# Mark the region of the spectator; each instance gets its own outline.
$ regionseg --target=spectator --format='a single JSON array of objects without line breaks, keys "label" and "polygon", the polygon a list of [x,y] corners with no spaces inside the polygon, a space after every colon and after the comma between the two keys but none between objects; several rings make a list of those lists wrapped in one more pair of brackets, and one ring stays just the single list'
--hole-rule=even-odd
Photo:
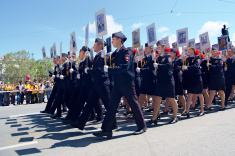
[{"label": "spectator", "polygon": [[[19,105],[21,102],[21,93],[19,92],[17,92],[17,104]],[[20,82],[19,82],[16,87],[16,90],[19,91],[20,91]]]},{"label": "spectator", "polygon": [[0,83],[0,102],[0,106],[2,106],[3,98],[3,93],[2,95],[1,91],[3,91],[3,90],[2,86],[3,88],[2,83]]},{"label": "spectator", "polygon": [[[15,92],[10,92],[11,102],[11,104],[15,105],[15,97],[17,93]],[[15,89],[15,84],[13,82],[11,85],[12,89],[10,90],[14,91]]]},{"label": "spectator", "polygon": [[[10,92],[6,92],[4,95],[4,100],[5,106],[9,106],[10,102]],[[11,91],[12,89],[12,88],[9,82],[8,82],[6,86],[5,87],[5,91]]]},{"label": "spectator", "polygon": [[32,82],[31,83],[30,90],[34,90],[36,91],[32,91],[31,98],[31,104],[37,103],[38,101],[37,95],[38,91],[37,92],[38,88],[38,87],[35,82],[36,81]]},{"label": "spectator", "polygon": [[[26,104],[29,104],[30,102],[30,92],[27,91],[25,92],[26,98]],[[26,90],[26,89],[30,90],[30,85],[28,80],[26,80],[25,83],[24,89]]]},{"label": "spectator", "polygon": [[48,101],[52,91],[52,87],[49,81],[47,81],[46,84],[47,84],[45,88],[47,97],[47,101]]},{"label": "spectator", "polygon": [[39,83],[39,103],[42,103],[44,98],[44,93],[45,87],[43,83],[43,80],[40,80]]},{"label": "spectator", "polygon": [[23,104],[24,99],[24,95],[25,95],[23,91],[21,90],[24,90],[24,85],[22,79],[20,82],[19,80],[20,86],[21,93],[20,91],[21,95],[20,105],[21,104]]}]

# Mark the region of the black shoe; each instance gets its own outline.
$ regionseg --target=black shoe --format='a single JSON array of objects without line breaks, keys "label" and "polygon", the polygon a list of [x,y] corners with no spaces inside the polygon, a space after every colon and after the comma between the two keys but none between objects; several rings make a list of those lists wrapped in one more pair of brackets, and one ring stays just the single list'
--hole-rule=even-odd
[{"label": "black shoe", "polygon": [[130,112],[126,112],[122,114],[125,116],[126,116],[130,114],[133,114],[131,110]]},{"label": "black shoe", "polygon": [[139,129],[133,133],[135,134],[133,135],[138,135],[143,133],[146,132],[147,128],[148,127],[143,127],[145,128]]},{"label": "black shoe", "polygon": [[77,122],[75,122],[73,121],[68,123],[74,128],[79,128],[80,124]]},{"label": "black shoe", "polygon": [[169,123],[169,124],[173,124],[177,122],[178,122],[178,118],[176,118],[172,119]]},{"label": "black shoe", "polygon": [[65,118],[61,118],[61,120],[70,120],[69,117],[66,116]]},{"label": "black shoe", "polygon": [[42,110],[44,111],[40,111],[40,113],[51,113],[48,111]]},{"label": "black shoe", "polygon": [[114,130],[118,129],[118,126],[116,125],[114,126],[113,126],[112,130]]},{"label": "black shoe", "polygon": [[91,116],[90,116],[88,120],[88,121],[92,121],[96,119],[95,117]]},{"label": "black shoe", "polygon": [[185,111],[185,112],[182,113],[181,116],[186,116],[188,119],[190,116],[190,114]]},{"label": "black shoe", "polygon": [[204,112],[200,112],[199,111],[198,116],[203,116],[204,114]]},{"label": "black shoe", "polygon": [[66,124],[70,124],[69,123],[70,120],[63,120],[62,123]]},{"label": "black shoe", "polygon": [[206,105],[204,108],[204,110],[209,111],[211,111],[211,106],[209,109]]},{"label": "black shoe", "polygon": [[182,105],[178,105],[178,108],[182,108]]},{"label": "black shoe", "polygon": [[158,119],[152,120],[152,119],[146,122],[146,123],[151,125],[153,122],[156,126],[157,125]]},{"label": "black shoe", "polygon": [[161,116],[162,115],[158,115],[157,120],[160,120]]},{"label": "black shoe", "polygon": [[162,112],[161,115],[168,115],[169,111],[165,111],[167,112]]},{"label": "black shoe", "polygon": [[219,110],[220,111],[224,111],[225,110],[225,106],[224,108],[220,107]]},{"label": "black shoe", "polygon": [[52,115],[51,118],[54,119],[61,118],[61,115],[55,114],[56,115]]},{"label": "black shoe", "polygon": [[144,112],[153,112],[153,109],[149,109]]},{"label": "black shoe", "polygon": [[195,107],[192,107],[191,105],[190,110],[195,110]]},{"label": "black shoe", "polygon": [[112,138],[112,132],[98,131],[100,132],[94,132],[93,135],[97,137],[102,137],[106,136],[108,138]]},{"label": "black shoe", "polygon": [[104,121],[103,120],[99,120],[99,121],[94,122],[94,124],[100,124]]}]

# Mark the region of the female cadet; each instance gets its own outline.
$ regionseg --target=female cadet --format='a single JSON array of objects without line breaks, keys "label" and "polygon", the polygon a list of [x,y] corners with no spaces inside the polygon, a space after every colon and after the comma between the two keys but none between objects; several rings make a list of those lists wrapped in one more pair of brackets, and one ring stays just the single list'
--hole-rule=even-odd
[{"label": "female cadet", "polygon": [[204,54],[202,54],[201,57],[202,60],[200,65],[202,74],[203,89],[203,93],[205,100],[206,105],[208,102],[209,97],[208,90],[208,80],[209,82],[208,70],[207,63],[208,57],[205,58]]}]

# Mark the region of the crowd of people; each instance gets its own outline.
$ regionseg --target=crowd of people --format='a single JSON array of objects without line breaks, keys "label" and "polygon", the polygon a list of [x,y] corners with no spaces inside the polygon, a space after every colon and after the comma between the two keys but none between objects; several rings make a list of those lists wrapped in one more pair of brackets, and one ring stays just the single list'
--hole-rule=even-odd
[{"label": "crowd of people", "polygon": [[45,95],[47,96],[47,99],[49,99],[51,93],[54,85],[54,82],[51,81],[49,77],[44,85],[44,83],[43,80],[39,80],[39,83],[35,78],[33,81],[27,80],[24,82],[22,80],[17,83],[18,84],[10,83],[9,82],[5,84],[4,81],[0,83],[0,106],[9,106],[10,104],[15,105],[20,105],[26,103],[26,104],[43,103]]},{"label": "crowd of people", "polygon": [[[187,47],[188,55],[181,55],[177,49],[171,49],[161,42],[156,43],[157,48],[155,52],[153,46],[145,45],[145,57],[140,59],[135,49],[124,47],[124,43],[127,39],[123,33],[119,32],[112,34],[112,41],[113,47],[118,48],[113,52],[107,54],[105,48],[106,44],[103,40],[96,38],[93,48],[96,54],[93,60],[89,55],[90,49],[84,46],[80,49],[79,54],[80,63],[76,62],[76,52],[62,53],[62,57],[58,56],[54,57],[53,61],[55,66],[51,71],[47,69],[48,75],[54,79],[55,84],[50,97],[45,108],[41,113],[46,113],[51,114],[52,119],[60,118],[62,117],[62,108],[68,107],[68,112],[65,118],[62,119],[64,124],[69,124],[73,127],[83,130],[88,120],[96,118],[96,123],[102,123],[101,131],[93,133],[96,137],[112,137],[112,130],[117,129],[116,115],[121,99],[124,101],[122,105],[126,105],[127,110],[125,115],[132,114],[138,128],[133,134],[140,134],[146,132],[147,128],[146,124],[157,124],[162,115],[167,115],[172,110],[173,116],[169,123],[172,124],[177,123],[178,119],[177,115],[179,106],[183,108],[181,115],[190,118],[190,110],[194,110],[197,100],[200,105],[200,110],[197,116],[203,116],[206,111],[211,111],[211,106],[214,101],[219,98],[221,105],[219,111],[225,110],[229,103],[229,96],[232,101],[234,97],[235,73],[235,61],[234,50],[231,46],[227,52],[227,57],[222,57],[217,48],[212,48],[210,57],[191,46]],[[152,99],[152,104],[147,111],[153,113],[151,120],[145,122],[142,109],[148,107],[150,95]],[[160,105],[164,99],[165,105],[164,111],[160,113]],[[105,111],[102,109],[104,105]]]}]

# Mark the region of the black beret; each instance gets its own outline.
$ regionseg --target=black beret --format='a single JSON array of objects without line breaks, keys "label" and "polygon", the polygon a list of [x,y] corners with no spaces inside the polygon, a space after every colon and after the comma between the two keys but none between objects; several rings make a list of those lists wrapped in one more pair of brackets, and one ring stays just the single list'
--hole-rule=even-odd
[{"label": "black beret", "polygon": [[212,47],[212,51],[213,50],[219,51],[218,50],[216,47]]},{"label": "black beret", "polygon": [[157,47],[159,45],[161,45],[165,43],[161,40],[160,39],[157,43]]},{"label": "black beret", "polygon": [[79,50],[82,50],[86,52],[86,51],[90,51],[89,47],[88,50],[86,46],[84,46]]},{"label": "black beret", "polygon": [[171,47],[171,52],[172,52],[176,53],[176,49],[172,48]]},{"label": "black beret", "polygon": [[145,47],[148,47],[148,43],[145,43]]},{"label": "black beret", "polygon": [[[95,41],[96,42],[102,45],[103,45],[103,43],[102,39],[98,38],[96,38]],[[104,46],[106,46],[107,45],[105,41],[104,42]]]},{"label": "black beret", "polygon": [[64,53],[62,53],[62,57],[68,57],[68,54]]},{"label": "black beret", "polygon": [[117,37],[120,38],[124,43],[127,39],[126,36],[121,32],[117,32],[112,34],[112,39],[113,37]]}]

